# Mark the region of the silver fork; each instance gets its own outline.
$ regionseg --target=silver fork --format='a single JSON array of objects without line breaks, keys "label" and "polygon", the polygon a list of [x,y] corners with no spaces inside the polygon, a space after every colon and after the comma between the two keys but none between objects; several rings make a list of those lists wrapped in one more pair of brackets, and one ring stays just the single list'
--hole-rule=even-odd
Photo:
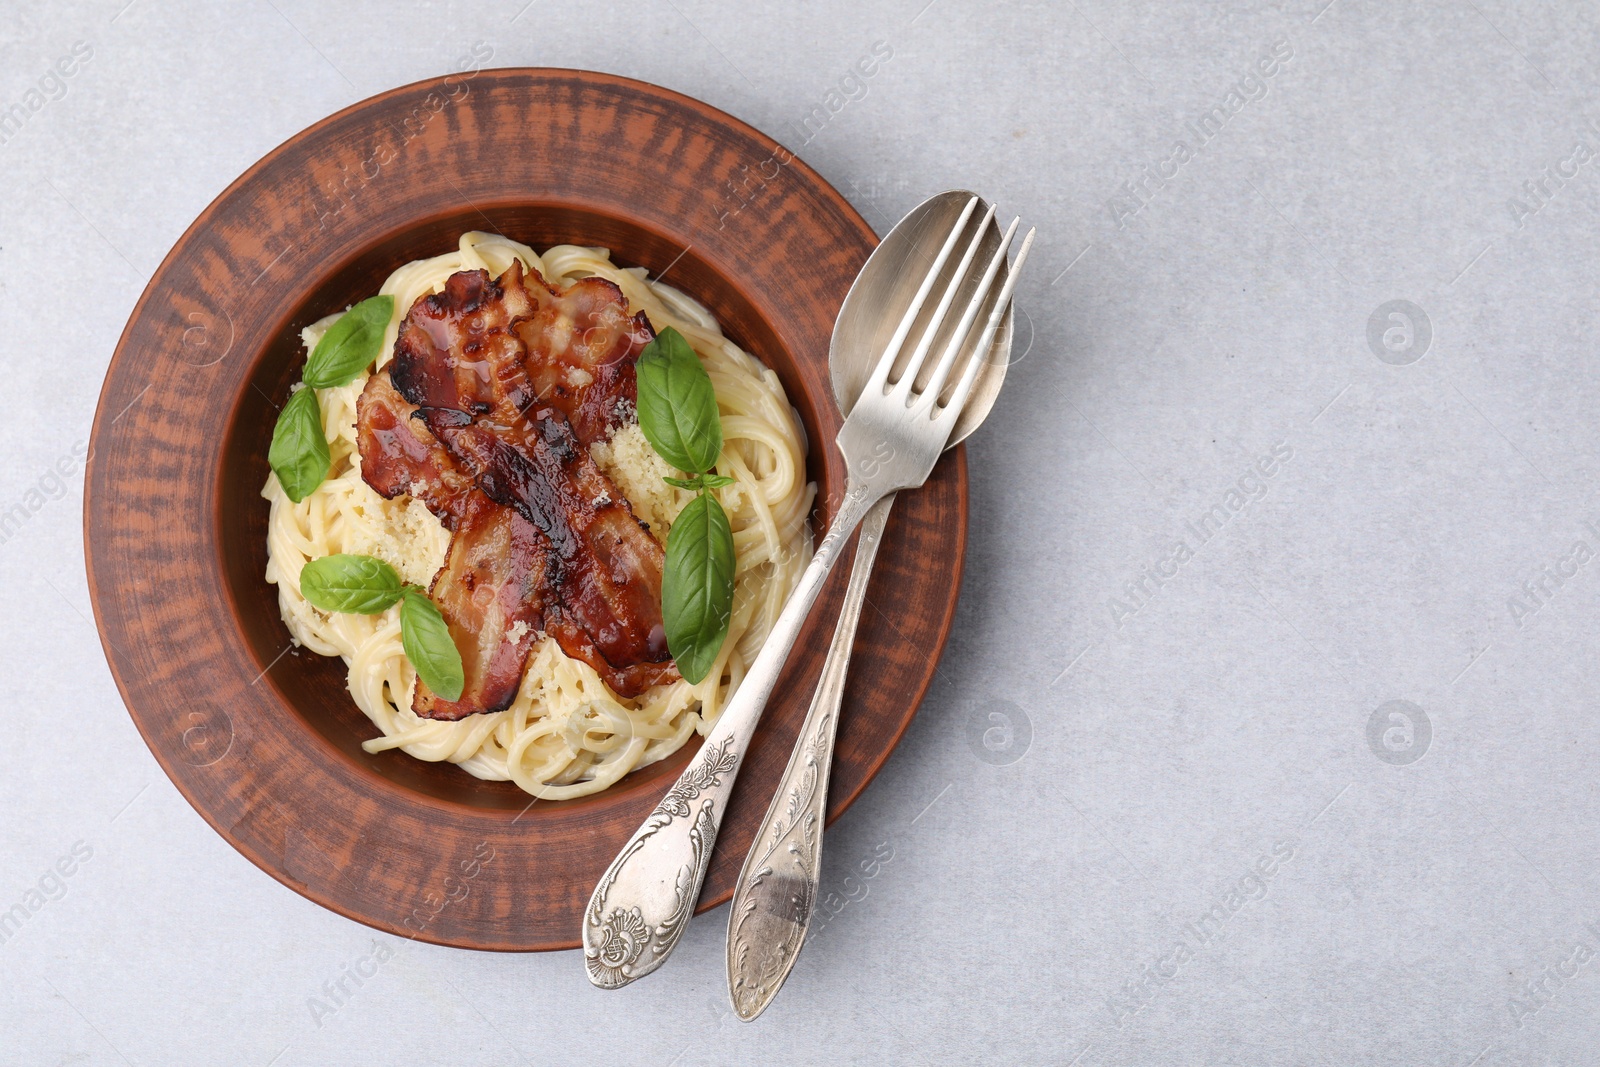
[{"label": "silver fork", "polygon": [[[925,304],[979,202],[975,197],[958,218],[835,439],[848,470],[846,491],[833,521],[734,696],[689,766],[619,853],[599,881],[584,914],[582,937],[589,980],[601,988],[619,988],[657,969],[676,946],[694,910],[740,764],[777,678],[841,548],[875,503],[887,495],[925,483],[948,439],[984,361],[972,357],[948,391],[954,365],[1001,271],[1018,224],[1014,221],[984,271],[923,388],[914,387],[955,294],[970,277],[988,220],[978,227],[927,322],[917,322]],[[973,353],[988,352],[1033,237],[1030,229],[990,311]],[[912,351],[895,381],[888,380],[909,340]]]}]

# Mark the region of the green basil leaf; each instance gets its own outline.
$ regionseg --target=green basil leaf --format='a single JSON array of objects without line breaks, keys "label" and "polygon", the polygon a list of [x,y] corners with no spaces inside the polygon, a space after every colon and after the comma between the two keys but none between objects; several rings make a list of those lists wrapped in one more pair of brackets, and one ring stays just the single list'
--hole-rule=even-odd
[{"label": "green basil leaf", "polygon": [[724,510],[713,496],[699,495],[677,516],[668,534],[663,581],[663,616],[668,646],[683,677],[692,683],[699,683],[712,668],[728,632],[733,600],[735,553],[730,525]]},{"label": "green basil leaf", "polygon": [[711,473],[705,473],[684,479],[668,476],[663,476],[663,481],[676,487],[692,491],[720,488],[734,483],[735,479],[729,476]]},{"label": "green basil leaf", "polygon": [[712,469],[721,451],[723,439],[714,389],[709,376],[691,347],[679,332],[668,326],[642,351],[637,364],[637,408],[640,427],[655,450],[675,467],[692,474]]},{"label": "green basil leaf", "polygon": [[329,327],[311,353],[303,373],[305,383],[317,389],[345,385],[374,361],[379,352],[384,332],[393,314],[394,300],[392,296],[380,294],[355,305]]},{"label": "green basil leaf", "polygon": [[300,584],[302,595],[314,606],[325,611],[371,615],[384,611],[400,599],[403,586],[398,574],[389,564],[372,556],[349,554],[336,554],[309,561],[301,571]]},{"label": "green basil leaf", "polygon": [[438,696],[451,701],[459,699],[465,686],[462,660],[445,621],[436,605],[425,595],[413,588],[407,588],[401,608],[402,642],[405,653],[423,683]]},{"label": "green basil leaf", "polygon": [[328,442],[324,435],[319,404],[313,388],[303,387],[292,395],[279,414],[273,433],[268,455],[269,463],[290,499],[298,503],[320,484],[326,476],[331,462]]}]

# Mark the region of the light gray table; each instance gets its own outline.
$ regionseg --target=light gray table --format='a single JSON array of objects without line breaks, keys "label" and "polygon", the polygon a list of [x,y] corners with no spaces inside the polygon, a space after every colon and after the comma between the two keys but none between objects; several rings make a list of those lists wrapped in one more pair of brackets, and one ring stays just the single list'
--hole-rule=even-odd
[{"label": "light gray table", "polygon": [[[1594,366],[1600,154],[1596,15],[1555,2],[1299,0],[1267,5],[1068,3],[986,7],[962,0],[757,5],[683,1],[433,5],[108,0],[7,6],[0,29],[0,345],[6,393],[0,476],[7,767],[0,775],[0,906],[29,913],[0,943],[0,1064],[960,1063],[1513,1065],[1597,1062],[1600,955],[1595,629],[1600,620],[1600,371]],[[882,229],[924,196],[951,185],[976,188],[1040,227],[1010,387],[971,449],[974,518],[960,618],[934,690],[884,774],[830,836],[827,919],[776,1005],[754,1026],[736,1022],[724,1000],[722,911],[699,920],[662,974],[615,994],[590,989],[576,953],[498,956],[401,943],[319,909],[255,870],[190,811],[146,752],[111,683],[90,621],[80,542],[81,460],[103,368],[150,271],[204,205],[270,147],[337,108],[487,51],[487,64],[587,66],[652,80],[722,106],[794,147]],[[884,56],[870,80],[848,75],[873,50]]]}]

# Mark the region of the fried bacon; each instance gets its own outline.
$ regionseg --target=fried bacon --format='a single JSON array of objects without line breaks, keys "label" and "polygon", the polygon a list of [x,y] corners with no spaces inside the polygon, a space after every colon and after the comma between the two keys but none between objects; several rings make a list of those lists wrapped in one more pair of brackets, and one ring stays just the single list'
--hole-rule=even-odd
[{"label": "fried bacon", "polygon": [[520,261],[499,280],[491,279],[485,271],[462,271],[449,277],[442,292],[421,297],[413,306],[399,328],[391,370],[393,385],[405,399],[418,406],[458,409],[474,414],[488,413],[500,400],[517,410],[525,410],[535,398],[523,365],[528,353],[522,341],[509,329],[514,321],[533,312],[533,302],[522,280]]},{"label": "fried bacon", "polygon": [[419,497],[453,533],[450,548],[431,590],[462,653],[466,685],[459,701],[444,701],[418,681],[412,707],[419,716],[448,719],[505,708],[514,699],[536,631],[550,633],[568,655],[591,664],[612,690],[626,697],[679,677],[666,646],[660,608],[663,553],[660,544],[634,516],[628,502],[590,458],[587,448],[633,415],[636,357],[654,335],[643,313],[630,317],[621,289],[602,279],[585,279],[561,290],[516,262],[496,280],[483,271],[458,272],[441,292],[417,300],[400,329],[391,366],[371,377],[357,407],[363,479],[386,498],[405,492]]},{"label": "fried bacon", "polygon": [[460,473],[446,451],[427,431],[410,417],[417,409],[396,391],[388,373],[381,371],[369,378],[357,403],[358,444],[363,480],[386,499],[406,493],[418,497],[453,532],[469,498],[479,495],[471,478]]},{"label": "fried bacon", "polygon": [[419,410],[431,431],[492,501],[515,510],[542,532],[550,548],[548,579],[558,601],[546,607],[545,626],[568,654],[594,665],[616,692],[631,695],[672,677],[660,610],[663,553],[660,544],[634,517],[629,506],[580,445],[561,412],[546,408],[530,421],[513,427],[497,426],[452,409],[426,408]]},{"label": "fried bacon", "polygon": [[501,419],[528,412],[535,404],[561,411],[584,446],[606,438],[631,413],[636,391],[635,361],[654,334],[643,312],[629,318],[625,297],[615,284],[600,278],[584,278],[563,290],[548,285],[536,271],[526,276],[518,260],[498,280],[483,271],[461,271],[449,278],[442,292],[418,299],[400,328],[392,370],[394,386],[416,406],[457,409],[477,416],[499,408]]},{"label": "fried bacon", "polygon": [[519,513],[491,502],[482,493],[473,493],[452,536],[446,558],[429,591],[446,620],[463,661],[465,686],[457,701],[445,701],[419,681],[413,699],[413,711],[425,718],[456,720],[475,713],[503,709],[513,701],[522,682],[526,661],[540,627],[545,591],[546,555],[540,534]]},{"label": "fried bacon", "polygon": [[631,419],[636,391],[636,359],[655,334],[643,312],[629,319],[625,297],[614,283],[600,278],[585,278],[562,290],[543,286],[537,273],[533,279],[540,284],[536,312],[527,320],[517,323],[514,330],[531,351],[543,357],[528,363],[529,380],[541,402],[564,414],[578,440],[585,446],[608,437],[616,424]]},{"label": "fried bacon", "polygon": [[430,595],[438,604],[462,656],[465,682],[462,696],[455,702],[443,700],[419,682],[413,696],[413,710],[421,717],[452,720],[476,713],[504,709],[516,696],[528,654],[542,622],[545,558],[542,536],[520,514],[489,501],[420,421],[411,418],[416,409],[394,389],[387,371],[371,376],[358,401],[358,435],[364,480],[387,499],[407,492],[422,500],[453,534],[444,563],[431,582]]}]

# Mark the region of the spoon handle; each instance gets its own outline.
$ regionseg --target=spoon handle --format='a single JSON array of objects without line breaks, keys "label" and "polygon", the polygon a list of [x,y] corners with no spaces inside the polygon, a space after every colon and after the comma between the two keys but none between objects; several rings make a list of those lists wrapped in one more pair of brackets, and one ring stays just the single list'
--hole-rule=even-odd
[{"label": "spoon handle", "polygon": [[876,503],[863,520],[847,592],[818,685],[789,762],[742,869],[730,908],[727,953],[728,990],[736,1012],[742,1020],[751,1021],[765,1009],[786,979],[803,944],[818,894],[821,852],[830,771],[839,712],[856,631],[875,558],[895,496],[891,493]]},{"label": "spoon handle", "polygon": [[676,946],[694,909],[711,857],[713,845],[747,747],[770,694],[840,549],[879,497],[860,484],[851,486],[826,534],[749,669],[709,735],[684,772],[618,854],[599,881],[584,914],[583,936],[586,967],[591,983],[603,988],[619,988],[657,969]]}]

